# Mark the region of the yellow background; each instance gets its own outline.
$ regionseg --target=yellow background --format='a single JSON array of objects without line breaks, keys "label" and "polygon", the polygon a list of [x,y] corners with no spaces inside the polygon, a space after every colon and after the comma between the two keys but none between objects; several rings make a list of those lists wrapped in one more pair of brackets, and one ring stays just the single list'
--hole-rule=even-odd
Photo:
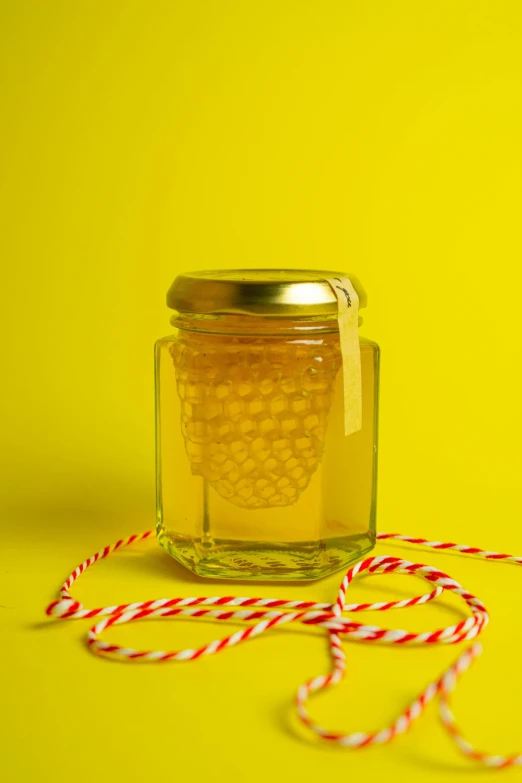
[{"label": "yellow background", "polygon": [[[2,778],[7,781],[176,780],[236,781],[349,779],[464,780],[476,774],[473,764],[460,757],[441,728],[433,705],[410,734],[383,748],[351,753],[315,746],[295,731],[287,708],[299,683],[328,666],[323,637],[287,630],[205,661],[177,666],[122,666],[95,658],[81,645],[86,624],[46,622],[42,611],[67,573],[99,546],[154,523],[152,342],[170,329],[163,295],[179,270],[226,266],[321,267],[351,270],[363,280],[370,298],[363,331],[383,346],[379,528],[522,553],[520,486],[520,390],[522,102],[522,9],[518,0],[289,0],[59,1],[3,0],[1,7],[3,201],[1,206],[3,359],[1,616],[9,633],[2,647]],[[484,657],[464,679],[454,707],[471,741],[496,753],[522,749],[519,603],[522,575],[516,568],[428,553],[413,555],[445,569],[484,599],[493,614]],[[395,650],[348,645],[348,677],[336,692],[313,702],[314,715],[333,728],[368,730],[384,727],[457,654],[455,649]],[[306,586],[219,584],[194,578],[151,544],[107,561],[85,576],[74,593],[89,606],[162,596],[234,592],[331,600],[339,577]],[[201,643],[229,630],[221,625],[138,623],[113,632],[114,640],[173,648]],[[397,628],[432,629],[461,617],[454,601],[378,619]],[[392,577],[360,582],[353,598],[414,595],[420,586]],[[403,553],[390,545],[376,551]]]}]

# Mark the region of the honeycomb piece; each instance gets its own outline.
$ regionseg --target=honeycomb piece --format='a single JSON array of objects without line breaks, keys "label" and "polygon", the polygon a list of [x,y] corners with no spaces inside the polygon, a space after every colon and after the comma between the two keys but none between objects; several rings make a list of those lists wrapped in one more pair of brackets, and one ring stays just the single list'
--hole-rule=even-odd
[{"label": "honeycomb piece", "polygon": [[203,477],[222,497],[243,508],[253,509],[292,505],[308,485],[322,458],[327,421],[334,391],[335,377],[341,365],[340,349],[334,335],[307,343],[275,338],[264,340],[200,334],[186,331],[171,348],[181,409],[181,428],[192,473]]}]

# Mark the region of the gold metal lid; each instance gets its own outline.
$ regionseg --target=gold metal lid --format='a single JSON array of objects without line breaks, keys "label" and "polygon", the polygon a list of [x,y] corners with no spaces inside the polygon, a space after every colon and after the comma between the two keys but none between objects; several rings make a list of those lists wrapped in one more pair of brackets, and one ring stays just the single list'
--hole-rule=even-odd
[{"label": "gold metal lid", "polygon": [[359,297],[359,307],[365,307],[367,302],[366,294],[357,278],[342,272],[311,270],[250,269],[190,272],[177,276],[167,294],[167,307],[183,313],[208,314],[243,314],[287,317],[292,316],[317,316],[337,313],[337,298],[325,278],[349,277]]}]

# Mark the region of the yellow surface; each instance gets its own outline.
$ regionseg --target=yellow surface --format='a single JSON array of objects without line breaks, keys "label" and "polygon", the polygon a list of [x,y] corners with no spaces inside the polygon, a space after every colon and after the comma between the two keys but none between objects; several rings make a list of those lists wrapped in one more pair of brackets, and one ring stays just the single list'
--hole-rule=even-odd
[{"label": "yellow surface", "polygon": [[[345,267],[357,273],[370,295],[364,331],[383,345],[379,527],[522,553],[520,514],[520,250],[522,11],[519,0],[343,1],[68,2],[3,0],[0,14],[3,93],[2,313],[3,360],[1,617],[3,621],[1,740],[3,781],[296,780],[462,780],[477,774],[445,737],[432,706],[410,735],[385,748],[352,753],[319,748],[295,732],[287,709],[298,683],[328,666],[323,640],[289,630],[187,666],[125,666],[96,659],[82,646],[85,624],[46,622],[42,612],[63,577],[91,551],[153,521],[153,423],[152,342],[170,329],[163,297],[175,274],[182,269],[249,265]],[[484,599],[493,614],[484,656],[463,681],[454,707],[471,740],[498,753],[521,748],[521,570],[428,553],[417,557],[443,567]],[[391,650],[350,645],[348,680],[312,707],[326,725],[358,730],[382,727],[450,660],[457,650]],[[183,571],[153,544],[108,561],[85,576],[76,593],[88,605],[180,594],[251,592],[256,588],[202,581]],[[111,637],[132,644],[194,645],[225,631],[224,627],[163,622],[123,627]],[[391,625],[430,629],[459,618],[454,601],[384,618]],[[337,583],[334,577],[310,586],[261,585],[261,594],[331,599]],[[353,597],[412,595],[418,589],[410,580],[362,580]]]}]

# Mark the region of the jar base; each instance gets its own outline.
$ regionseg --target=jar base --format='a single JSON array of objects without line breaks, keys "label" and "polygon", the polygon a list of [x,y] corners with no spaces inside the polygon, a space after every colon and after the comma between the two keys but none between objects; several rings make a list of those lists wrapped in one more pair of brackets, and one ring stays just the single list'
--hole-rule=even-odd
[{"label": "jar base", "polygon": [[217,539],[208,540],[191,538],[168,531],[158,524],[158,542],[169,554],[185,567],[200,576],[209,578],[263,581],[306,581],[318,579],[333,573],[358,561],[375,546],[375,536],[371,533],[361,534],[319,541],[274,543]]}]

